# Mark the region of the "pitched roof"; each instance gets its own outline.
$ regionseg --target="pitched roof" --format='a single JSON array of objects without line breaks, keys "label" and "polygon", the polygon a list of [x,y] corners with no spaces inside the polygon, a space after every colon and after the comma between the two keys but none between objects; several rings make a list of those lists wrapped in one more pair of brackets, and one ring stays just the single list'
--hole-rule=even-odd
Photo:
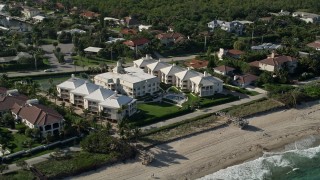
[{"label": "pitched roof", "polygon": [[237,77],[236,81],[240,84],[244,84],[250,82],[256,81],[258,78],[259,77],[251,74],[246,74],[244,75],[236,75],[236,79]]},{"label": "pitched roof", "polygon": [[95,18],[100,16],[100,14],[90,11],[85,11],[79,15],[81,15],[81,16],[89,18]]},{"label": "pitched roof", "polygon": [[253,67],[258,67],[259,69],[259,61],[252,61],[254,62],[250,62],[249,65]]},{"label": "pitched roof", "polygon": [[177,73],[184,71],[185,69],[179,66],[177,66],[174,64],[170,66],[162,69],[160,71],[166,75],[175,75]]},{"label": "pitched roof", "polygon": [[201,84],[204,86],[208,86],[213,85],[216,83],[220,83],[218,82],[222,83],[223,81],[220,79],[216,77],[209,75],[211,76],[198,75],[200,76],[198,76],[191,78],[190,77],[190,81],[191,81],[198,85]]},{"label": "pitched roof", "polygon": [[315,41],[306,45],[309,47],[314,48],[320,48],[320,41]]},{"label": "pitched roof", "polygon": [[47,107],[43,105],[38,104],[34,105],[27,105],[21,106],[17,104],[14,104],[12,111],[23,119],[25,119],[29,122],[34,125],[38,125],[40,126],[47,125],[55,123],[59,123],[59,122],[63,121],[63,116],[53,109]]},{"label": "pitched roof", "polygon": [[163,68],[168,67],[171,65],[165,62],[161,62],[160,60],[154,63],[150,64],[149,64],[146,66],[150,69],[152,70],[150,71],[157,71]]},{"label": "pitched roof", "polygon": [[101,102],[105,100],[109,97],[113,95],[114,95],[115,92],[112,91],[107,89],[101,88],[100,88],[96,90],[90,94],[84,97],[84,99],[92,100],[93,101],[97,101]]},{"label": "pitched roof", "polygon": [[188,80],[193,77],[201,75],[202,74],[195,71],[187,69],[187,70],[180,72],[176,73],[175,76],[179,78],[181,81],[186,80]]},{"label": "pitched roof", "polygon": [[188,62],[185,62],[185,65],[191,67],[195,69],[198,69],[207,67],[207,66],[209,62],[210,61],[202,60],[198,60],[194,59]]},{"label": "pitched roof", "polygon": [[260,62],[260,63],[269,65],[273,66],[280,65],[286,62],[292,61],[296,61],[297,59],[293,57],[289,56],[277,56],[273,58],[271,57],[269,57],[258,62]]},{"label": "pitched roof", "polygon": [[137,33],[138,32],[134,29],[125,28],[121,30],[120,33],[124,35],[136,35]]},{"label": "pitched roof", "polygon": [[99,86],[95,84],[86,82],[87,83],[85,83],[77,88],[71,91],[71,93],[81,95],[88,95],[90,94],[99,88]]},{"label": "pitched roof", "polygon": [[6,88],[2,87],[0,87],[0,96],[2,94],[6,94],[7,90]]},{"label": "pitched roof", "polygon": [[229,72],[235,70],[234,68],[228,66],[222,65],[223,66],[219,66],[212,69],[222,72]]},{"label": "pitched roof", "polygon": [[143,45],[150,42],[148,39],[144,38],[141,38],[137,39],[130,40],[123,42],[125,45],[133,47]]},{"label": "pitched roof", "polygon": [[56,86],[62,89],[73,90],[82,85],[86,82],[85,80],[77,78],[71,78],[58,85]]},{"label": "pitched roof", "polygon": [[22,95],[7,95],[4,94],[0,95],[0,112],[3,111],[10,110],[13,106],[16,103],[20,105],[21,105],[25,104],[28,99],[26,96]]},{"label": "pitched roof", "polygon": [[127,96],[116,95],[118,96],[113,96],[107,99],[106,101],[99,103],[100,106],[114,108],[120,108],[124,105],[126,105],[132,101],[134,100],[134,99]]},{"label": "pitched roof", "polygon": [[230,51],[229,49],[227,53],[231,55],[241,55],[245,53],[245,52],[238,50],[234,49],[230,49]]},{"label": "pitched roof", "polygon": [[148,55],[145,56],[147,57],[143,57],[140,59],[133,61],[135,65],[136,65],[141,68],[141,67],[145,67],[149,64],[151,64],[157,62],[157,61]]},{"label": "pitched roof", "polygon": [[174,32],[170,32],[172,33],[162,33],[155,36],[159,39],[177,39],[182,37],[183,39],[184,37],[182,34]]}]

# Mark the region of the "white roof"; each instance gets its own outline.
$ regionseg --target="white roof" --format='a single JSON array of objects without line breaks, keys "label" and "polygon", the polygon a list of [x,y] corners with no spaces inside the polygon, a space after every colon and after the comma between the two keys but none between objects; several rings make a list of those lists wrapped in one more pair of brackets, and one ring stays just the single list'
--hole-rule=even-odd
[{"label": "white roof", "polygon": [[0,4],[0,11],[2,11],[2,10],[5,5],[4,4]]},{"label": "white roof", "polygon": [[77,88],[71,91],[71,93],[81,95],[88,95],[95,91],[95,90],[99,89],[100,86],[97,85],[92,83],[87,83],[87,82]]},{"label": "white roof", "polygon": [[102,49],[104,48],[94,47],[89,47],[83,50],[86,52],[92,52],[97,53]]},{"label": "white roof", "polygon": [[110,17],[104,17],[105,22],[106,20],[111,21],[119,21],[121,20],[116,18]]},{"label": "white roof", "polygon": [[126,105],[133,101],[134,101],[136,100],[127,96],[116,95],[118,96],[113,96],[107,99],[103,102],[99,103],[100,106],[105,107],[116,108],[120,108],[124,105]]},{"label": "white roof", "polygon": [[135,63],[139,68],[144,67],[145,67],[149,64],[157,62],[157,61],[153,59],[153,58],[148,55],[145,56],[147,57],[141,57],[143,58],[133,61],[134,65]]},{"label": "white roof", "polygon": [[201,75],[203,76],[198,76],[191,78],[190,77],[190,81],[191,81],[198,85],[201,84],[204,86],[214,85],[216,83],[222,83],[224,82],[220,79],[212,76],[205,76]]},{"label": "white roof", "polygon": [[100,78],[110,80],[110,84],[111,82],[115,83],[117,79],[120,79],[127,82],[134,83],[135,83],[143,81],[147,81],[145,80],[156,78],[156,76],[151,75],[144,72],[142,69],[133,67],[127,67],[129,68],[125,68],[125,73],[123,74],[115,73],[113,72],[109,72],[101,74],[95,76],[95,80],[96,78]]},{"label": "white roof", "polygon": [[185,69],[181,67],[175,65],[172,65],[170,66],[159,70],[166,75],[175,75],[176,73],[184,71]]},{"label": "white roof", "polygon": [[197,72],[193,70],[184,70],[186,71],[179,72],[174,75],[179,78],[181,81],[186,80],[188,80],[193,77],[200,76],[203,74]]},{"label": "white roof", "polygon": [[157,71],[166,67],[168,67],[171,65],[168,63],[164,62],[160,62],[160,59],[159,61],[151,64],[148,64],[147,67],[152,71]]},{"label": "white roof", "polygon": [[100,88],[96,90],[90,94],[84,97],[84,99],[95,101],[101,102],[104,101],[111,96],[115,94],[116,93],[112,91],[104,88]]},{"label": "white roof", "polygon": [[126,39],[122,38],[115,38],[109,37],[109,41],[105,42],[108,43],[113,43],[119,41],[123,41]]},{"label": "white roof", "polygon": [[40,15],[38,15],[31,18],[42,21],[44,18],[45,20],[45,17]]},{"label": "white roof", "polygon": [[[82,34],[87,32],[86,31],[79,29],[74,28],[76,29],[66,30],[62,30],[65,32],[73,34],[72,35],[76,33]],[[62,32],[63,31],[58,31],[57,33],[59,36]]]},{"label": "white roof", "polygon": [[85,83],[85,80],[77,78],[71,78],[66,81],[56,86],[62,89],[73,90]]}]

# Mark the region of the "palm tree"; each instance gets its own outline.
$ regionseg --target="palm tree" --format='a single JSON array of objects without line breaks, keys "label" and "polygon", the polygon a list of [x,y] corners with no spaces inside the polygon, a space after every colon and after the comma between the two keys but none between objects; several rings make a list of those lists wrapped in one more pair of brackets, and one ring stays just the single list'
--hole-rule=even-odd
[{"label": "palm tree", "polygon": [[73,125],[76,129],[78,133],[78,134],[80,137],[82,133],[88,126],[89,128],[88,123],[88,122],[81,118],[79,118],[75,120],[73,124]]}]

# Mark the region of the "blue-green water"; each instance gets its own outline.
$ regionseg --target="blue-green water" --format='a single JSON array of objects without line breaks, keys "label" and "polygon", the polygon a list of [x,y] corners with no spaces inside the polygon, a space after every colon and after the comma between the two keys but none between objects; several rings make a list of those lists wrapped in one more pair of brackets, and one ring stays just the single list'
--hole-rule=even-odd
[{"label": "blue-green water", "polygon": [[270,180],[320,180],[320,147],[318,143],[315,147],[311,147],[312,145],[314,146],[318,139],[314,137],[310,137],[310,138],[299,141],[289,145],[281,152],[271,152],[266,153],[261,157],[257,159],[223,169],[215,173],[206,176],[200,179],[203,180],[219,180],[223,179],[226,180]]}]

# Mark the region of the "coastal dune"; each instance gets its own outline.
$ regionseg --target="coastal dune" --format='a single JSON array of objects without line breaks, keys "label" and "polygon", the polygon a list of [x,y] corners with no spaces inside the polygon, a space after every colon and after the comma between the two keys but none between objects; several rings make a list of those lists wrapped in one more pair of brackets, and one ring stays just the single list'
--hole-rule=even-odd
[{"label": "coastal dune", "polygon": [[170,143],[160,145],[150,150],[154,155],[155,159],[150,165],[146,166],[142,165],[140,161],[134,160],[108,167],[101,168],[95,171],[88,172],[75,177],[67,178],[70,179],[93,179],[97,180],[112,179],[184,179],[196,179],[212,173],[232,165],[241,163],[247,160],[261,156],[263,152],[267,152],[281,147],[302,138],[314,135],[320,134],[320,105],[308,103],[295,109],[281,111],[249,119],[250,126],[244,130],[242,130],[234,126],[225,127]]}]

